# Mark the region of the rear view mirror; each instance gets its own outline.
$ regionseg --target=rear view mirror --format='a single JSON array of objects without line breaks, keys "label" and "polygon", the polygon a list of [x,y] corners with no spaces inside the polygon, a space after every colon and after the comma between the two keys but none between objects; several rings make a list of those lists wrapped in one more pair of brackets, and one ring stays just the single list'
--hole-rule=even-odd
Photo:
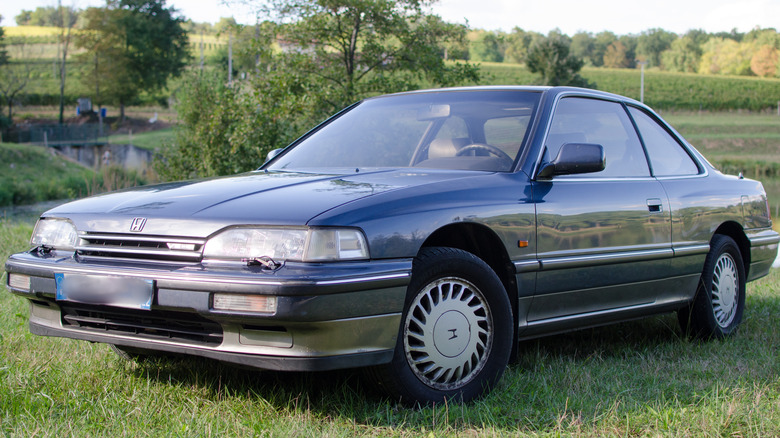
[{"label": "rear view mirror", "polygon": [[417,115],[417,120],[422,121],[427,121],[450,116],[450,105],[446,104],[440,104],[438,105],[432,104],[418,110]]},{"label": "rear view mirror", "polygon": [[563,175],[580,174],[598,172],[604,170],[606,165],[606,158],[602,146],[597,144],[577,143],[566,143],[560,149],[557,157],[551,162],[544,165],[539,172],[537,178],[549,178],[559,175]]}]

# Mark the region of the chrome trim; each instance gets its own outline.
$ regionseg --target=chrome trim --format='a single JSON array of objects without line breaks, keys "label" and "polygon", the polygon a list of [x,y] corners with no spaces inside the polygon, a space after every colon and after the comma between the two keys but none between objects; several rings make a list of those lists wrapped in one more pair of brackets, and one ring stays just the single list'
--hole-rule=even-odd
[{"label": "chrome trim", "polygon": [[365,282],[387,280],[396,279],[407,278],[411,277],[411,273],[406,272],[404,273],[391,274],[372,276],[355,278],[351,278],[340,280],[314,281],[313,284],[320,286],[336,285],[345,284],[352,284],[356,283]]},{"label": "chrome trim", "polygon": [[174,250],[167,249],[161,250],[146,249],[132,248],[125,248],[114,246],[76,246],[75,251],[100,252],[118,254],[154,255],[153,256],[163,255],[173,257],[190,258],[188,259],[200,260],[201,252]]},{"label": "chrome trim", "polygon": [[601,254],[573,256],[544,259],[540,260],[542,270],[562,269],[576,267],[583,267],[619,263],[637,262],[654,260],[666,258],[671,258],[674,254],[673,249],[664,249],[631,251]]},{"label": "chrome trim", "polygon": [[528,327],[538,326],[539,325],[550,324],[580,319],[582,318],[593,317],[617,313],[626,311],[642,309],[654,306],[657,303],[646,303],[642,304],[629,306],[605,310],[583,313],[578,314],[533,321],[527,323]]},{"label": "chrome trim", "polygon": [[[90,274],[99,275],[132,277],[159,280],[208,282],[224,284],[235,284],[261,286],[279,286],[314,285],[323,286],[345,284],[367,283],[377,281],[408,278],[411,274],[407,272],[392,274],[345,278],[345,279],[321,281],[309,280],[271,280],[267,279],[261,280],[250,274],[244,274],[245,278],[239,278],[235,276],[204,274],[200,272],[181,272],[177,274],[145,268],[103,269],[99,268],[79,266],[75,267],[61,266],[46,266],[45,269],[52,272]],[[15,266],[39,269],[43,268],[40,264],[14,260],[8,260]]]},{"label": "chrome trim", "polygon": [[695,255],[708,253],[710,250],[710,246],[707,242],[707,244],[694,244],[682,246],[673,246],[674,257]]},{"label": "chrome trim", "polygon": [[135,241],[152,242],[169,243],[200,244],[200,245],[205,244],[206,239],[199,239],[175,237],[157,236],[128,235],[126,234],[101,234],[84,233],[79,235],[79,238],[84,240],[99,239],[122,241]]},{"label": "chrome trim", "polygon": [[541,264],[540,260],[525,260],[521,261],[513,262],[517,274],[518,273],[530,272],[539,271],[541,268]]},{"label": "chrome trim", "polygon": [[775,244],[780,243],[780,235],[773,235],[775,236],[770,236],[750,238],[749,239],[751,246],[759,246]]}]

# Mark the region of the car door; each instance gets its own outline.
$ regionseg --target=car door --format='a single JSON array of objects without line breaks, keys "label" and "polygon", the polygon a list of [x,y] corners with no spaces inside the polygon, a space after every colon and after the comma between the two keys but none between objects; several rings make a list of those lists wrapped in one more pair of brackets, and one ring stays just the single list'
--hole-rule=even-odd
[{"label": "car door", "polygon": [[533,182],[537,219],[537,255],[540,263],[535,294],[527,318],[529,327],[556,324],[563,328],[582,325],[584,320],[597,321],[612,313],[639,309],[654,304],[657,286],[667,275],[672,253],[669,205],[663,187],[651,174],[643,148],[624,105],[619,102],[592,98],[569,96],[558,101],[545,138],[545,150],[540,164],[552,159],[564,143],[588,143],[601,145],[605,150],[606,166],[602,172],[561,176]]},{"label": "car door", "polygon": [[672,236],[674,255],[670,268],[670,275],[678,279],[678,287],[661,289],[657,300],[670,302],[691,299],[697,287],[705,257],[710,248],[709,241],[713,231],[711,227],[713,215],[728,213],[727,217],[739,217],[741,213],[741,192],[730,193],[734,186],[725,187],[714,189],[703,168],[693,159],[688,151],[672,133],[650,113],[637,107],[629,106],[628,111],[635,123],[649,158],[652,172],[662,185],[670,200],[670,212],[672,216]]}]

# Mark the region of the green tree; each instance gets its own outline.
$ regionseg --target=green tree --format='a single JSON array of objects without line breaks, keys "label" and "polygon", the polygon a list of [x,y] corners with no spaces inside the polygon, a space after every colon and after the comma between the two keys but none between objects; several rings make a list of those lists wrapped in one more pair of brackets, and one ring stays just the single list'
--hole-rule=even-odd
[{"label": "green tree", "polygon": [[691,36],[686,35],[674,41],[671,45],[670,49],[663,52],[661,57],[663,66],[667,70],[675,72],[686,72],[691,73],[696,72],[702,55],[702,49]]},{"label": "green tree", "polygon": [[741,43],[731,39],[727,39],[716,37],[709,39],[702,48],[703,52],[699,65],[698,72],[704,74],[747,75],[751,74],[750,66],[751,60],[755,51],[754,43],[750,42]]},{"label": "green tree", "polygon": [[495,32],[487,31],[480,31],[476,39],[472,41],[469,47],[469,59],[473,61],[494,62],[502,62],[504,59],[505,44],[502,36]]},{"label": "green tree", "polygon": [[108,0],[106,8],[89,8],[85,13],[84,31],[80,33],[77,45],[86,50],[84,58],[94,62],[93,74],[86,76],[90,86],[97,80],[101,96],[106,102],[117,104],[120,108],[120,117],[124,119],[124,107],[138,97],[142,91],[153,93],[165,87],[169,78],[179,76],[189,60],[188,39],[186,31],[182,27],[183,19],[176,16],[176,9],[166,8],[164,0]]},{"label": "green tree", "polygon": [[662,67],[661,54],[671,46],[672,42],[679,37],[675,34],[659,28],[655,28],[642,32],[638,38],[636,52],[637,56],[641,57],[649,62],[649,67]]},{"label": "green tree", "polygon": [[514,27],[512,32],[505,36],[504,62],[524,63],[527,52],[530,46],[535,38],[543,37],[543,35],[529,31],[525,31],[518,27]]},{"label": "green tree", "polygon": [[531,72],[540,74],[540,84],[556,86],[561,85],[568,85],[594,88],[596,87],[578,74],[584,64],[582,60],[570,54],[570,41],[566,36],[556,31],[552,31],[547,37],[536,40],[529,49],[526,59],[526,64]]},{"label": "green tree", "polygon": [[587,64],[596,65],[593,61],[594,51],[596,42],[595,38],[591,33],[582,31],[578,32],[572,37],[570,50],[572,55],[584,60]]},{"label": "green tree", "polygon": [[[32,78],[32,66],[36,58],[40,58],[41,54],[37,53],[33,54],[30,45],[28,45],[25,39],[17,39],[14,43],[8,46],[10,53],[9,62],[0,65],[0,98],[8,110],[7,115],[8,123],[11,123],[13,119],[13,108],[14,104],[19,102],[24,95],[26,89]],[[40,45],[36,48],[40,49]]]},{"label": "green tree", "polygon": [[[1,67],[8,62],[8,56],[6,48],[4,30],[0,25],[0,68]],[[4,16],[0,15],[0,24],[2,23],[3,17]]]},{"label": "green tree", "polygon": [[[291,84],[290,93],[304,92],[313,105],[313,114],[323,117],[363,97],[373,94],[414,89],[424,85],[444,86],[479,80],[478,70],[474,65],[467,63],[444,63],[444,44],[465,40],[466,26],[445,23],[437,16],[422,12],[423,0],[276,0],[265,13],[278,24],[264,29],[264,34],[259,36],[257,47],[261,54],[262,69],[270,73],[271,79],[260,81],[259,88]],[[282,44],[282,51],[271,50],[270,45],[276,41]]]},{"label": "green tree", "polygon": [[[69,6],[61,7],[46,6],[48,7],[37,7],[34,11],[22,10],[20,14],[14,18],[18,26],[27,25],[53,27],[73,27],[79,19],[79,11],[75,8]],[[72,22],[63,23],[62,18],[67,16]]]},{"label": "green tree", "polygon": [[242,84],[227,85],[224,76],[216,72],[190,72],[178,93],[176,107],[180,123],[176,129],[176,145],[160,150],[161,158],[156,164],[158,174],[165,179],[174,179],[223,175],[251,170],[260,166],[270,149],[286,145],[297,134],[291,130],[293,126],[283,115],[283,107],[258,105],[258,101],[266,100],[242,89]]},{"label": "green tree", "polygon": [[618,37],[613,33],[608,31],[604,31],[597,34],[594,39],[591,57],[590,58],[593,65],[597,67],[602,66],[604,57],[608,47],[616,41],[618,41]]}]

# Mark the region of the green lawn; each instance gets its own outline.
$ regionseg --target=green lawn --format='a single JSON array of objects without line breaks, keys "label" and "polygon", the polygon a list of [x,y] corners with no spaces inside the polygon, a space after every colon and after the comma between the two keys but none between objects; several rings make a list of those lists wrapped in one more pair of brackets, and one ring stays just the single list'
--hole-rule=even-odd
[{"label": "green lawn", "polygon": [[[159,359],[138,363],[124,362],[105,345],[30,335],[27,326],[27,301],[0,290],[0,435],[13,436],[411,436],[766,436],[780,435],[780,296],[780,274],[775,269],[770,276],[749,285],[745,321],[737,335],[725,341],[697,342],[681,337],[673,314],[522,343],[518,362],[511,364],[499,386],[486,398],[471,404],[407,409],[374,393],[358,372],[285,373],[248,370],[197,358]],[[31,223],[0,222],[0,264],[12,252],[26,249]]]},{"label": "green lawn", "polygon": [[109,143],[114,144],[132,144],[138,147],[146,149],[153,150],[172,144],[175,139],[174,128],[165,128],[163,129],[156,130],[130,135],[113,135],[109,137]]}]

